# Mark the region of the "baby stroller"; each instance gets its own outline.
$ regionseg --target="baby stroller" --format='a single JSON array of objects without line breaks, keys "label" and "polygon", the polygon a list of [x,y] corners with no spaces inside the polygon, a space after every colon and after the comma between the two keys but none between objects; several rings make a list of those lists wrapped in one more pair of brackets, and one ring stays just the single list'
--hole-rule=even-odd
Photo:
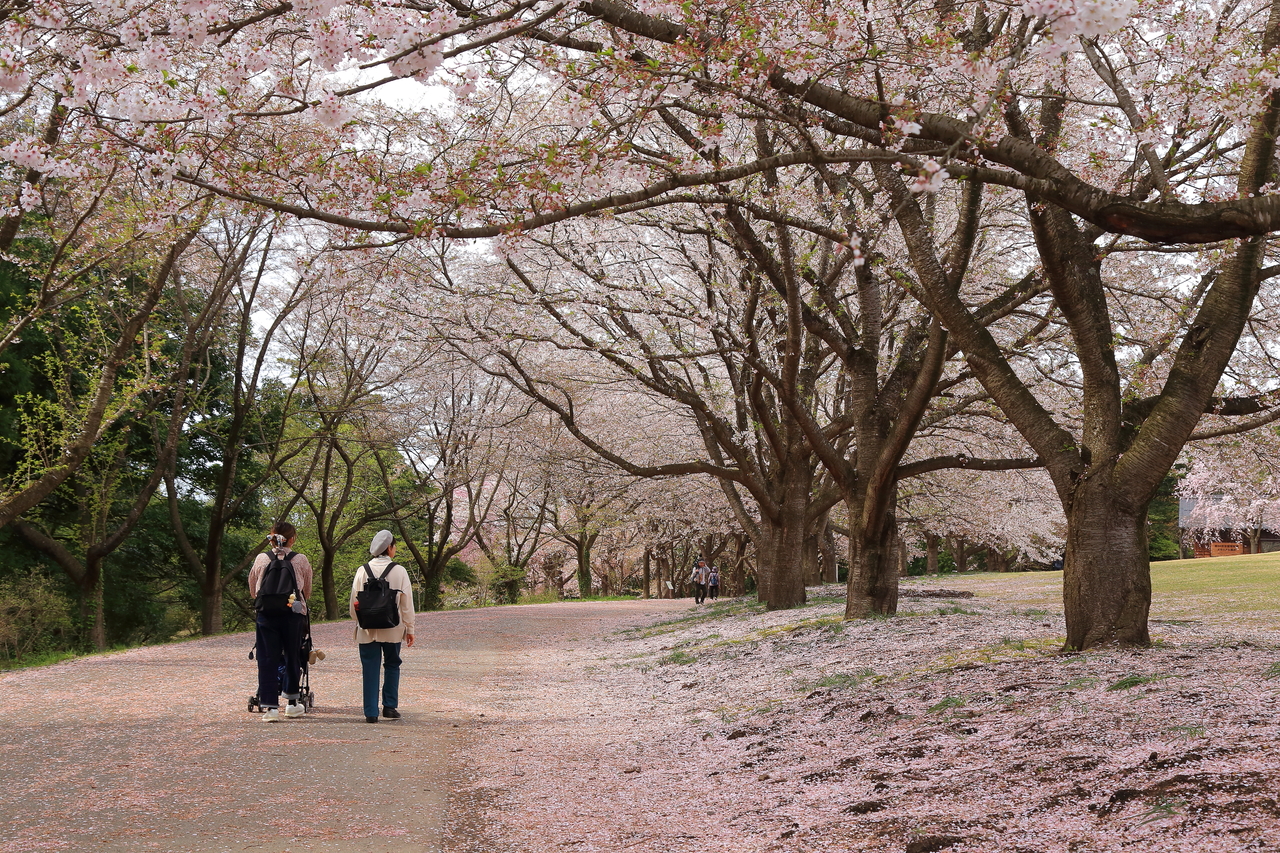
[{"label": "baby stroller", "polygon": [[[324,651],[314,650],[312,642],[310,616],[308,612],[302,636],[300,654],[299,702],[308,710],[314,708],[314,695],[309,684],[309,666],[316,660],[322,660],[325,656]],[[259,713],[263,711],[258,693],[256,693],[248,699],[248,713]],[[279,683],[282,693],[285,687],[286,677],[286,668],[283,660],[278,668]],[[248,656],[250,660],[254,659],[257,648],[255,643]]]}]

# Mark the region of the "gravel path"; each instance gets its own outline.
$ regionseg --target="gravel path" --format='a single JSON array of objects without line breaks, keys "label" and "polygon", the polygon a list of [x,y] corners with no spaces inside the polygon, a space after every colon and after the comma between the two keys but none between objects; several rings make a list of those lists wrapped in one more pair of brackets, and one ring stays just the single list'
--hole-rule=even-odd
[{"label": "gravel path", "polygon": [[464,849],[478,833],[477,812],[464,777],[474,752],[489,750],[496,735],[487,725],[495,673],[510,675],[511,660],[555,657],[562,648],[690,606],[688,601],[541,605],[420,614],[416,646],[406,651],[401,690],[402,720],[365,725],[360,707],[358,660],[349,622],[316,625],[315,644],[329,655],[312,667],[311,682],[318,706],[304,718],[267,725],[245,708],[257,685],[254,664],[246,658],[252,636],[239,634],[97,656],[0,676],[0,816],[5,824],[0,853],[35,851],[321,851],[325,853],[423,853]]}]

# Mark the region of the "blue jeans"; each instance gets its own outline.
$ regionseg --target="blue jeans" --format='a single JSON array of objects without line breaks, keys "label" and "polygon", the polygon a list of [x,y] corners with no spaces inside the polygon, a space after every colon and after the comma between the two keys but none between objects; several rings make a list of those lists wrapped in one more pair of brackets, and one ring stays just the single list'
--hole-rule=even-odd
[{"label": "blue jeans", "polygon": [[[286,610],[278,612],[260,612],[256,614],[256,654],[258,666],[258,697],[260,706],[265,709],[279,707],[279,695],[282,690],[290,700],[298,700],[301,669],[301,644],[305,629],[305,617]],[[282,684],[281,673],[282,668],[284,676]]]},{"label": "blue jeans", "polygon": [[379,669],[380,663],[385,671],[385,678],[382,685],[382,706],[395,709],[398,705],[398,691],[402,659],[400,655],[400,643],[381,642],[359,643],[359,651],[362,667],[364,713],[366,717],[377,717],[379,713]]}]

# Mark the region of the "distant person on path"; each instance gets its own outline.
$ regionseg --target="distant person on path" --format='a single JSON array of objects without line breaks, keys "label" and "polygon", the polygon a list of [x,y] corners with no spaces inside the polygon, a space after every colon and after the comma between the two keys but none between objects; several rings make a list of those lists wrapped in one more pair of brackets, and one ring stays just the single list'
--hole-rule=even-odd
[{"label": "distant person on path", "polygon": [[719,589],[720,585],[720,577],[718,569],[712,565],[709,569],[708,584],[709,597],[713,600],[718,600]]},{"label": "distant person on path", "polygon": [[710,578],[710,569],[707,563],[699,557],[695,563],[692,574],[691,580],[693,584],[695,597],[695,603],[700,604],[706,600],[708,583]]},{"label": "distant person on path", "polygon": [[[385,670],[381,691],[382,717],[396,720],[401,716],[397,709],[401,662],[401,641],[410,649],[414,642],[415,611],[411,583],[406,568],[394,562],[396,548],[393,535],[388,530],[380,530],[373,538],[369,548],[371,559],[357,570],[353,578],[349,610],[352,619],[356,621],[355,633],[362,667],[364,716],[367,723],[377,723],[379,711],[379,667]],[[396,591],[398,620],[394,627],[376,628],[363,628],[357,613],[358,596],[371,579],[383,579]]]},{"label": "distant person on path", "polygon": [[282,660],[285,670],[284,692],[288,702],[283,714],[287,719],[305,715],[305,706],[300,699],[301,650],[307,617],[306,601],[312,588],[313,571],[306,556],[290,550],[298,532],[291,523],[281,521],[274,525],[266,540],[270,551],[257,555],[249,574],[248,588],[255,601],[256,654],[258,666],[258,700],[266,723],[280,720],[279,697],[281,686],[279,672]]}]

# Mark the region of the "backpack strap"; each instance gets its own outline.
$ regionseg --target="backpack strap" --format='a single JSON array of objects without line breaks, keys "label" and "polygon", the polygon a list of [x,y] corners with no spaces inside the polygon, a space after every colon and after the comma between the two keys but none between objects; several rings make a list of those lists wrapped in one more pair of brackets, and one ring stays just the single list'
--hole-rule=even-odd
[{"label": "backpack strap", "polygon": [[381,574],[379,579],[385,580],[387,576],[394,567],[399,564],[391,561]]},{"label": "backpack strap", "polygon": [[[296,574],[296,570],[293,565],[292,560],[298,553],[290,551],[281,559],[288,567],[294,593],[298,599],[302,599],[301,591]],[[277,557],[273,549],[267,552],[269,560],[267,565],[263,569],[264,574],[271,561]],[[262,578],[260,576],[258,584],[261,587]],[[253,596],[257,597],[256,589]]]},{"label": "backpack strap", "polygon": [[366,583],[375,579],[372,573],[371,568],[369,563],[366,563],[360,568],[364,570],[368,579]]},{"label": "backpack strap", "polygon": [[293,585],[295,595],[300,599],[302,598],[300,585],[297,578],[296,569],[293,563],[293,558],[297,556],[297,552],[290,551],[284,556],[283,560],[288,566]]}]

